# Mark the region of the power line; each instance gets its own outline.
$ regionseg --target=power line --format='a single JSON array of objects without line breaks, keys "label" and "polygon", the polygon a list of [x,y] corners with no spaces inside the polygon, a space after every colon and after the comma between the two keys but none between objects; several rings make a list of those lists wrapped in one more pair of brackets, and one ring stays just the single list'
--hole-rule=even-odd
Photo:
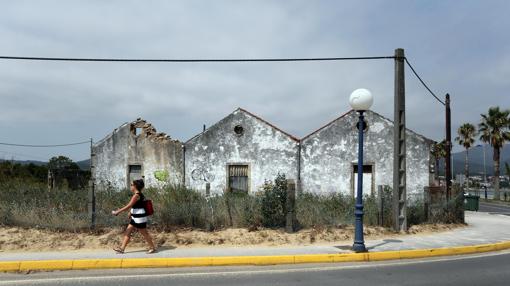
[{"label": "power line", "polygon": [[330,61],[353,60],[367,60],[390,59],[394,59],[394,56],[382,56],[360,57],[322,57],[300,58],[254,58],[220,59],[161,59],[139,58],[84,58],[50,57],[41,57],[19,56],[0,56],[0,59],[7,60],[17,60],[40,61],[63,61],[86,62],[168,62],[177,63],[200,62],[286,62],[309,61]]},{"label": "power line", "polygon": [[407,64],[410,68],[414,74],[422,84],[429,92],[433,97],[443,105],[445,105],[445,102],[440,99],[427,85],[421,78],[410,63],[407,58],[404,58]]},{"label": "power line", "polygon": [[38,148],[55,147],[71,146],[84,144],[88,143],[89,145],[91,141],[89,139],[88,141],[78,142],[61,144],[43,145],[24,144],[7,143],[1,142],[0,141],[0,145],[10,146],[25,147],[34,147]]},{"label": "power line", "polygon": [[[213,59],[168,59],[146,58],[86,58],[64,57],[43,57],[21,56],[0,56],[0,60],[14,60],[37,61],[60,61],[83,62],[144,62],[177,63],[204,62],[202,63],[225,62],[288,62],[311,61],[333,61],[356,60],[370,60],[391,59],[395,59],[395,56],[379,56],[357,57],[321,57],[299,58],[239,58],[227,59],[223,58]],[[442,104],[446,105],[427,85],[418,74],[407,58],[405,56],[404,58],[407,64],[418,79],[434,98]],[[26,146],[29,147],[36,147],[34,146]]]}]

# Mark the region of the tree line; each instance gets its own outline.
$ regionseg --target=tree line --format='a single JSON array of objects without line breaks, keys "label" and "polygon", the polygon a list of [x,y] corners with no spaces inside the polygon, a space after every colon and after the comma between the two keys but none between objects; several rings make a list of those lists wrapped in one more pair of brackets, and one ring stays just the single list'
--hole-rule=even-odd
[{"label": "tree line", "polygon": [[76,163],[71,159],[65,156],[54,156],[46,164],[34,164],[36,163],[23,164],[18,162],[6,160],[0,162],[0,180],[5,181],[11,179],[21,179],[26,182],[47,183],[49,178],[53,176],[55,179],[78,180],[83,181],[89,177],[89,172],[81,170],[77,163]]},{"label": "tree line", "polygon": [[[493,182],[494,188],[494,198],[500,200],[500,160],[501,150],[506,143],[510,141],[510,109],[501,110],[497,105],[496,107],[490,107],[486,114],[481,114],[480,122],[476,125],[469,123],[464,123],[458,128],[457,133],[456,142],[465,149],[465,171],[466,181],[469,182],[469,149],[473,147],[477,137],[482,142],[490,145],[493,150],[493,158],[494,178]],[[439,158],[446,158],[447,145],[445,140],[433,145],[432,153],[436,160],[436,169],[437,169]],[[506,173],[510,176],[510,166],[506,162],[505,169]]]}]

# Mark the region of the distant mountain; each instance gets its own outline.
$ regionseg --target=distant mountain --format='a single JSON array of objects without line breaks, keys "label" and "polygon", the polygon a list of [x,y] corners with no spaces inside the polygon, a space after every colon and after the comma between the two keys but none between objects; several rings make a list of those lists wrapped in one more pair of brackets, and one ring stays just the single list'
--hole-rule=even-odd
[{"label": "distant mountain", "polygon": [[[0,162],[5,161],[10,161],[24,165],[32,164],[40,166],[45,165],[48,163],[43,161],[29,160],[10,160],[0,159]],[[77,161],[76,160],[76,164],[83,170],[89,170],[90,166],[90,159],[85,159],[87,160]]]},{"label": "distant mountain", "polygon": [[39,166],[46,165],[47,163],[47,162],[32,160],[14,160],[0,159],[0,162],[9,161],[13,161],[14,163],[18,163],[23,165],[27,165],[32,164]]},{"label": "distant mountain", "polygon": [[[484,171],[484,156],[483,152],[485,147],[485,163],[487,175],[493,175],[493,148],[489,145],[484,145],[486,146],[472,147],[469,151],[469,168],[470,174],[476,174],[483,175]],[[465,151],[454,153],[452,154],[453,160],[453,174],[464,174],[465,160]],[[500,159],[500,169],[501,175],[504,175],[504,169],[505,163],[510,164],[510,144],[506,144],[501,150]],[[440,162],[440,168],[439,173],[442,174],[444,173],[444,162]]]},{"label": "distant mountain", "polygon": [[85,170],[89,170],[90,168],[90,159],[85,159],[87,160],[77,161],[76,164],[81,168],[79,169]]}]

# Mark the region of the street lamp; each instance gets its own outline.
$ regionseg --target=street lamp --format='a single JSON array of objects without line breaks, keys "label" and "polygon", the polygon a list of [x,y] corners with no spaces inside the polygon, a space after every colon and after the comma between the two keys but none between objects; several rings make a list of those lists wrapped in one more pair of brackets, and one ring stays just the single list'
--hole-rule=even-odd
[{"label": "street lamp", "polygon": [[363,232],[363,197],[362,199],[363,191],[363,133],[365,126],[364,117],[363,113],[371,107],[373,103],[373,97],[370,91],[366,89],[357,89],[350,94],[349,102],[352,108],[359,113],[359,121],[357,125],[358,131],[358,158],[357,177],[358,175],[357,184],[357,191],[355,207],[355,234],[354,243],[352,249],[356,252],[366,252],[367,250],[365,246]]}]

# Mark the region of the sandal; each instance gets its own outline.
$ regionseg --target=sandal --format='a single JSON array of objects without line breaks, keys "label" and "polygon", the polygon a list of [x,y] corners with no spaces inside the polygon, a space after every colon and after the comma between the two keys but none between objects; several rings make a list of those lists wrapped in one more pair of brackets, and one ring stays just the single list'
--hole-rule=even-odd
[{"label": "sandal", "polygon": [[154,248],[149,249],[146,253],[148,254],[152,254],[157,252],[158,251]]},{"label": "sandal", "polygon": [[113,250],[118,254],[124,254],[124,250],[119,247],[114,247]]}]

